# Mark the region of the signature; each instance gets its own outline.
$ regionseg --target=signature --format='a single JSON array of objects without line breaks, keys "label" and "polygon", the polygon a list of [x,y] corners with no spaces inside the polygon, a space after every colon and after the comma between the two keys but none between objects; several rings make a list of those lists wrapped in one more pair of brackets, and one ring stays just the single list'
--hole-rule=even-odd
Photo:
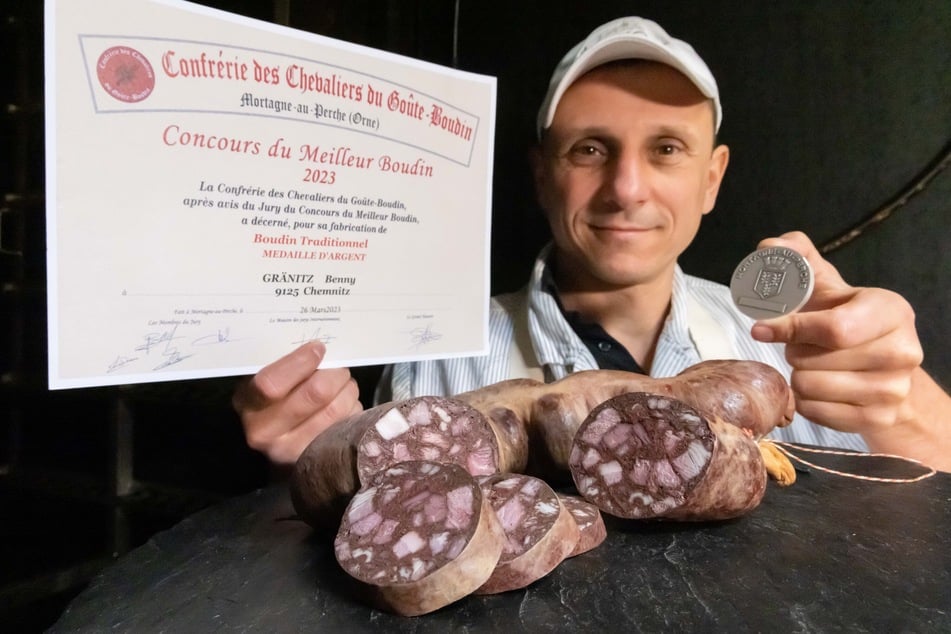
[{"label": "signature", "polygon": [[199,337],[192,341],[192,345],[197,346],[211,345],[229,343],[233,341],[237,341],[237,339],[232,339],[230,335],[230,328],[225,328],[223,329],[218,329],[217,332]]},{"label": "signature", "polygon": [[[158,352],[164,358],[157,366],[153,367],[153,371],[162,369],[178,363],[194,355],[190,354],[182,354],[174,343],[178,339],[183,339],[184,337],[176,335],[178,324],[166,330],[144,333],[142,343],[133,349],[138,352],[143,352],[148,355]],[[117,370],[138,359],[137,357],[119,355],[108,367],[109,372]],[[220,330],[214,337],[218,339],[221,335]]]},{"label": "signature", "polygon": [[194,355],[189,354],[185,355],[180,354],[178,350],[174,348],[170,348],[162,353],[164,357],[166,357],[165,361],[154,367],[153,370],[159,370],[178,363]]},{"label": "signature", "polygon": [[293,345],[300,345],[307,342],[314,341],[320,341],[325,344],[330,342],[337,338],[335,335],[325,334],[321,334],[321,329],[318,328],[308,335],[308,333],[303,333],[301,338],[290,343]]},{"label": "signature", "polygon": [[121,355],[117,355],[114,361],[111,362],[107,367],[107,373],[110,373],[121,368],[130,363],[136,361],[139,357],[128,357]]},{"label": "signature", "polygon": [[175,339],[180,338],[175,336],[177,325],[172,328],[163,332],[152,332],[144,335],[144,342],[135,348],[136,351],[143,351],[147,353],[151,352],[153,348],[158,346],[164,343],[167,351],[170,343]]},{"label": "signature", "polygon": [[417,349],[424,345],[441,339],[442,335],[432,329],[432,325],[430,324],[423,328],[415,328],[409,331],[411,342],[411,347]]},{"label": "signature", "polygon": [[229,344],[243,339],[234,336],[229,326],[201,329],[196,337],[192,338],[192,324],[185,324],[179,332],[180,324],[174,324],[163,330],[153,330],[141,335],[139,343],[134,349],[137,354],[126,351],[117,355],[107,366],[107,373],[116,372],[138,361],[142,363],[158,363],[150,370],[157,371],[182,362],[198,353],[197,348],[211,346]]}]

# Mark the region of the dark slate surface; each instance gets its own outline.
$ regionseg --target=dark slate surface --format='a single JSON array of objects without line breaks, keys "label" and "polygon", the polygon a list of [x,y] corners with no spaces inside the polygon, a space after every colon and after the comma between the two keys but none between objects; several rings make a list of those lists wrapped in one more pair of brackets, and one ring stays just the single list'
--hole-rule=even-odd
[{"label": "dark slate surface", "polygon": [[[771,483],[763,503],[745,518],[719,523],[631,522],[609,519],[609,538],[600,548],[562,563],[552,574],[526,589],[489,597],[468,597],[435,613],[413,618],[398,617],[369,608],[357,598],[348,577],[337,567],[329,543],[314,538],[307,526],[291,518],[292,508],[284,487],[264,489],[197,513],[119,560],[75,599],[51,632],[101,631],[380,632],[472,632],[656,631],[907,632],[951,631],[951,548],[947,545],[951,518],[951,474],[940,474],[912,485],[856,481],[812,470],[785,490]],[[824,459],[824,464],[862,473],[897,476],[921,472],[898,462],[850,458]]]}]

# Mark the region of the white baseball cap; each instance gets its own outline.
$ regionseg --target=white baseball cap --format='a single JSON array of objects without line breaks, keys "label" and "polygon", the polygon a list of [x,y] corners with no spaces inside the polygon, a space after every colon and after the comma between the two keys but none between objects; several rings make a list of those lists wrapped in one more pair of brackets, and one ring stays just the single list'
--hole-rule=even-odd
[{"label": "white baseball cap", "polygon": [[537,133],[540,139],[543,130],[550,126],[559,101],[569,86],[586,72],[600,65],[613,61],[625,59],[642,59],[660,62],[675,68],[692,81],[704,96],[713,100],[715,107],[715,130],[719,130],[722,117],[722,110],[716,81],[707,65],[688,43],[670,36],[656,22],[638,17],[623,17],[608,22],[600,26],[567,53],[555,69],[537,117]]}]

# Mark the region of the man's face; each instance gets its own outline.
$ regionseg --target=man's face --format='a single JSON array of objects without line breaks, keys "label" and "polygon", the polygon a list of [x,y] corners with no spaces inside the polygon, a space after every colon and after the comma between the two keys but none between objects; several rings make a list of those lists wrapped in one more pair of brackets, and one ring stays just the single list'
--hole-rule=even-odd
[{"label": "man's face", "polygon": [[538,197],[550,224],[556,249],[556,275],[563,289],[608,290],[670,279],[675,261],[695,237],[702,216],[712,210],[729,155],[726,146],[714,147],[713,110],[710,103],[686,77],[670,67],[648,61],[607,65],[594,69],[571,85],[562,98],[536,158],[534,171]]}]

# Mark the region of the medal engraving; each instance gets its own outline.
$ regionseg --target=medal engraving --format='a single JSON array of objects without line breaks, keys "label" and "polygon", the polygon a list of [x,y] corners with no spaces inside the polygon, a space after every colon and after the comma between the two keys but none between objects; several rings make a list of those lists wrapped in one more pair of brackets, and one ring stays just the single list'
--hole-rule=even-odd
[{"label": "medal engraving", "polygon": [[733,274],[730,285],[733,300],[741,312],[755,319],[766,319],[791,313],[802,307],[810,297],[813,286],[813,278],[811,268],[806,260],[799,254],[791,249],[779,247],[772,247],[753,252],[738,265]]}]

